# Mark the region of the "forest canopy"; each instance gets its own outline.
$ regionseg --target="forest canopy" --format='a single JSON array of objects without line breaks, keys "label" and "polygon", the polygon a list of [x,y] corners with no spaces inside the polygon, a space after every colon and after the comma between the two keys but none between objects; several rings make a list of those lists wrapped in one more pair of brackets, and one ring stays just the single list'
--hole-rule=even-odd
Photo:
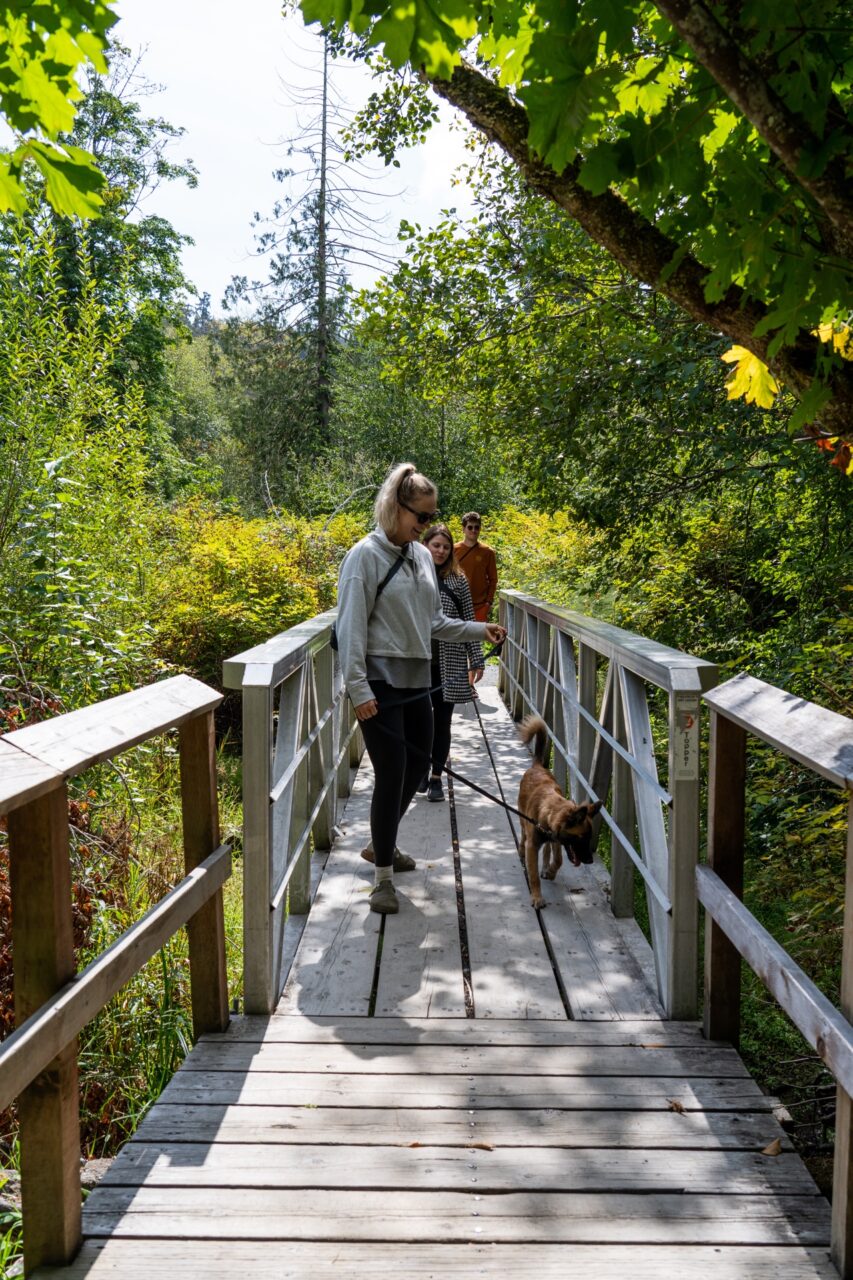
[{"label": "forest canopy", "polygon": [[391,66],[415,75],[391,77],[363,115],[375,148],[387,157],[422,131],[424,116],[409,105],[428,85],[509,156],[532,189],[552,200],[635,277],[668,297],[691,316],[731,338],[732,390],[759,404],[769,405],[782,383],[799,399],[791,427],[817,422],[821,436],[850,440],[853,420],[853,354],[849,326],[853,261],[853,120],[851,116],[852,25],[847,4],[814,0],[730,5],[674,0],[524,0],[485,5],[458,0],[441,7],[415,0],[402,11],[384,0],[301,0],[303,17],[342,30],[348,22],[364,50],[378,46]]}]

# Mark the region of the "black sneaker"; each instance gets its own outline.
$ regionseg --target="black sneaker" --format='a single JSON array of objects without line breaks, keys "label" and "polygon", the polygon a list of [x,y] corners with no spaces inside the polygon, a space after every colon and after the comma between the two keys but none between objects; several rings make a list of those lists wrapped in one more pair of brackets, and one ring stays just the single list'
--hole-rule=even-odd
[{"label": "black sneaker", "polygon": [[429,777],[427,795],[429,801],[436,802],[441,802],[445,800],[441,777]]},{"label": "black sneaker", "polygon": [[416,791],[419,794],[425,794],[428,792],[429,780],[429,773],[427,772],[420,781],[417,786]]}]

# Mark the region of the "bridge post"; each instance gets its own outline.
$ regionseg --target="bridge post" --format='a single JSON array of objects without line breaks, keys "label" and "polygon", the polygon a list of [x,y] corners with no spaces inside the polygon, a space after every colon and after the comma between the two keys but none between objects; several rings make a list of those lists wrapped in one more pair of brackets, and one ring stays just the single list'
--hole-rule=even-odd
[{"label": "bridge post", "polygon": [[271,910],[272,886],[272,818],[270,797],[272,769],[272,715],[273,693],[265,676],[254,684],[248,671],[243,686],[243,800],[244,858],[243,881],[244,955],[244,1007],[247,1014],[268,1014],[274,1007],[278,992],[273,992],[273,948]]},{"label": "bridge post", "polygon": [[672,800],[668,831],[668,886],[672,911],[668,933],[667,1018],[687,1019],[696,1017],[698,1005],[698,910],[695,877],[698,862],[700,785],[699,774],[700,736],[699,732],[700,694],[698,688],[679,689],[675,669],[669,700],[669,735],[668,768],[669,790]]},{"label": "bridge post", "polygon": [[[634,914],[635,875],[632,861],[615,836],[611,842],[611,908],[616,918],[632,918]],[[617,753],[613,753],[612,810],[613,821],[628,841],[633,843],[636,819],[631,768],[627,761]],[[613,732],[615,740],[625,748],[628,743],[621,680],[615,675],[612,684],[613,714]]]},{"label": "bridge post", "polygon": [[[209,711],[184,722],[179,730],[182,817],[185,873],[189,874],[219,847],[220,839],[216,770],[214,712]],[[221,887],[195,914],[187,923],[194,1039],[208,1032],[225,1031],[229,1021],[223,899]]]},{"label": "bridge post", "polygon": [[[831,1256],[843,1280],[853,1280],[853,1098],[839,1085],[837,1091],[832,1206]],[[853,1022],[853,795],[848,805],[845,896],[840,1010],[849,1022]]]},{"label": "bridge post", "polygon": [[[579,705],[594,717],[597,713],[597,665],[598,655],[595,649],[580,641],[578,645],[577,676],[578,684],[577,689]],[[596,729],[585,717],[578,714],[577,761],[579,771],[585,778],[590,779],[593,758],[596,740]],[[586,798],[581,789],[578,798],[582,800]]]},{"label": "bridge post", "polygon": [[[331,769],[335,757],[334,718],[332,713],[319,734],[312,757],[311,766],[312,771],[311,802],[312,809],[318,793],[326,783],[327,770]],[[316,705],[318,718],[332,705],[334,698],[334,675],[333,652],[329,645],[325,645],[313,658]],[[337,787],[334,783],[329,785],[312,832],[314,849],[331,849],[336,818]]]},{"label": "bridge post", "polygon": [[[711,708],[710,717],[708,816],[708,865],[739,898],[743,898],[745,811],[746,731]],[[741,954],[708,912],[705,927],[704,1032],[707,1039],[727,1040],[736,1048],[739,1044],[741,993]]]},{"label": "bridge post", "polygon": [[[14,904],[12,928],[16,1025],[20,1025],[75,977],[71,880],[68,835],[68,799],[65,784],[8,813],[11,896]],[[21,1190],[25,1218],[24,1263],[26,1274],[43,1265],[62,1265],[71,1261],[81,1242],[80,1140],[77,1042],[76,1036],[18,1098],[21,1151]]]}]

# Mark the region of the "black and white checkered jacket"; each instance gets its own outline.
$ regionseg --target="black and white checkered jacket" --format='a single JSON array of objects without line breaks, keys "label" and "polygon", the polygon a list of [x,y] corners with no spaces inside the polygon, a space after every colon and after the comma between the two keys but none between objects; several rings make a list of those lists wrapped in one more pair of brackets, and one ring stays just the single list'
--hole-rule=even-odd
[{"label": "black and white checkered jacket", "polygon": [[[440,642],[438,646],[443,696],[445,702],[459,703],[473,700],[473,692],[468,680],[468,668],[481,668],[485,665],[481,643],[476,642],[458,643]],[[439,578],[442,610],[448,617],[474,621],[474,610],[469,585],[463,574],[449,574],[445,579]]]}]

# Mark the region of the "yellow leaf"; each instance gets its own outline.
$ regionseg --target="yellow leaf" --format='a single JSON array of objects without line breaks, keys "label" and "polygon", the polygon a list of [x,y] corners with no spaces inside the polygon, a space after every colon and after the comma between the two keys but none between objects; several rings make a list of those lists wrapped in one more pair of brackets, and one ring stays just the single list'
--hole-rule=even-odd
[{"label": "yellow leaf", "polygon": [[743,397],[749,403],[754,403],[762,408],[769,409],[772,405],[780,386],[765,364],[756,356],[743,347],[735,345],[722,355],[723,361],[735,365],[726,383],[728,389],[727,396],[730,400]]},{"label": "yellow leaf", "polygon": [[763,1149],[761,1153],[762,1155],[775,1157],[780,1155],[782,1150],[781,1139],[777,1138],[772,1141],[768,1146]]},{"label": "yellow leaf", "polygon": [[829,322],[819,326],[817,330],[812,331],[821,341],[826,343],[831,342],[835,351],[847,360],[853,360],[853,332],[850,327],[842,323]]}]

